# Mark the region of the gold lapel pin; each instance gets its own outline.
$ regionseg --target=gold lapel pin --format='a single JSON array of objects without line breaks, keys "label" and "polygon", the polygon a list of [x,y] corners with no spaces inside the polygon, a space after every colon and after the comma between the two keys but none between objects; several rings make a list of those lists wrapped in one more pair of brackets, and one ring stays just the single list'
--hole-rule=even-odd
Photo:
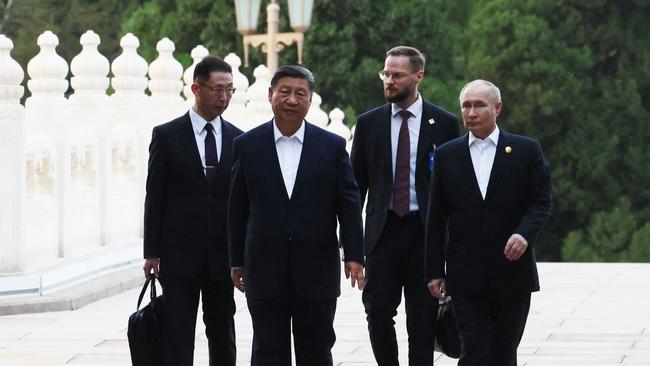
[{"label": "gold lapel pin", "polygon": [[436,121],[432,118],[428,120],[428,123],[431,125],[433,125],[435,122]]},{"label": "gold lapel pin", "polygon": [[510,153],[512,152],[512,148],[510,146],[506,146],[505,148],[505,152],[509,154]]}]

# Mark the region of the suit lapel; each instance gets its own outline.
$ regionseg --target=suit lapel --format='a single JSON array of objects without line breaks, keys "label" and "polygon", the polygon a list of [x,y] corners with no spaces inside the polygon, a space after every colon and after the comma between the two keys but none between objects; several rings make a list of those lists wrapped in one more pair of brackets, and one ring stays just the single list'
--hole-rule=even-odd
[{"label": "suit lapel", "polygon": [[427,104],[423,100],[423,107],[421,116],[417,150],[416,161],[416,165],[415,167],[417,175],[418,168],[421,166],[423,159],[428,158],[426,152],[433,146],[430,146],[432,140],[434,136],[434,124],[429,123],[429,119],[433,118],[431,110]]},{"label": "suit lapel", "polygon": [[233,135],[226,121],[221,118],[221,127],[222,135],[221,152],[219,162],[220,165],[225,168],[232,166],[232,145]]},{"label": "suit lapel", "polygon": [[312,136],[313,130],[312,126],[305,121],[305,130],[300,159],[292,192],[290,199],[294,199],[298,194],[303,185],[305,172],[308,166],[312,166],[316,164],[310,159],[312,158],[315,141]]},{"label": "suit lapel", "polygon": [[188,164],[193,177],[197,182],[198,184],[202,185],[206,184],[205,176],[202,162],[201,161],[191,120],[188,113],[185,114],[179,130],[178,136],[181,142],[180,146],[183,150],[182,154],[186,157],[185,159]]},{"label": "suit lapel", "polygon": [[499,135],[499,137],[496,149],[495,156],[486,192],[486,201],[489,199],[496,186],[506,170],[507,159],[507,155],[509,155],[505,152],[505,148],[509,143],[509,136],[505,131],[501,129]]},{"label": "suit lapel", "polygon": [[474,169],[469,148],[469,133],[464,136],[461,142],[459,158],[462,160],[459,166],[462,170],[462,174],[471,182],[471,186],[472,194],[474,194],[479,201],[483,202],[483,197],[480,190]]},{"label": "suit lapel", "polygon": [[382,173],[386,180],[385,184],[389,188],[389,192],[392,192],[393,182],[393,173],[392,144],[391,128],[392,114],[391,103],[386,103],[381,114],[381,118],[378,122],[378,130],[379,138],[377,142],[381,150],[380,160],[384,162],[382,168],[384,170]]},{"label": "suit lapel", "polygon": [[267,125],[264,138],[264,144],[266,145],[264,153],[259,159],[269,159],[269,162],[272,166],[271,170],[274,176],[269,178],[273,180],[282,194],[283,197],[287,200],[289,199],[284,182],[278,157],[277,152],[274,134],[273,120],[271,120]]}]

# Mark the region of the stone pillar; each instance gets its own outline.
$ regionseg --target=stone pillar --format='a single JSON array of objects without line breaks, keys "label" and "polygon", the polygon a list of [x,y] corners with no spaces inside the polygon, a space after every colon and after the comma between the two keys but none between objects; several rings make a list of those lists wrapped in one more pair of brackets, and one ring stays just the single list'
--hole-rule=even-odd
[{"label": "stone pillar", "polygon": [[44,263],[65,255],[65,189],[69,180],[69,155],[65,153],[65,142],[70,130],[67,111],[68,104],[64,94],[68,87],[66,77],[68,73],[68,63],[56,53],[56,48],[59,43],[57,36],[50,31],[46,31],[38,37],[37,41],[40,51],[26,66],[30,79],[27,85],[32,94],[25,102],[25,118],[27,165],[27,200],[25,208],[25,222],[39,222],[38,229],[27,226],[25,231],[26,257],[30,261],[27,265]]},{"label": "stone pillar", "polygon": [[229,106],[223,114],[224,118],[242,130],[247,131],[251,127],[250,117],[247,112],[246,106],[247,100],[247,91],[249,87],[249,82],[245,75],[240,72],[239,68],[241,65],[241,60],[235,53],[229,53],[224,60],[232,67],[233,75],[233,85],[236,90],[231,99]]},{"label": "stone pillar", "polygon": [[254,69],[255,82],[248,88],[247,93],[248,98],[247,111],[250,118],[249,129],[260,125],[270,120],[273,116],[271,105],[268,99],[268,89],[270,86],[270,80],[271,78],[267,67],[263,65],[260,65]]},{"label": "stone pillar", "polygon": [[312,98],[312,102],[305,119],[309,122],[324,129],[328,125],[329,119],[327,113],[320,108],[322,101],[321,96],[317,93],[313,91]]},{"label": "stone pillar", "polygon": [[69,99],[69,109],[70,133],[68,137],[66,154],[70,155],[70,183],[67,188],[66,215],[67,220],[65,227],[67,240],[66,245],[69,254],[80,254],[95,250],[101,245],[108,245],[110,241],[110,233],[108,229],[110,221],[107,211],[107,202],[110,198],[107,183],[110,179],[111,163],[110,149],[111,133],[109,115],[109,99],[106,93],[109,83],[109,61],[97,51],[101,38],[90,29],[80,37],[82,51],[71,60],[71,71],[73,75],[71,82],[74,92]]},{"label": "stone pillar", "polygon": [[148,148],[151,136],[151,127],[153,120],[150,111],[149,97],[145,93],[148,82],[147,76],[148,65],[145,59],[138,54],[139,40],[132,33],[128,33],[121,38],[120,44],[123,51],[112,63],[112,72],[114,76],[111,81],[115,92],[111,97],[111,119],[114,132],[118,141],[114,158],[121,162],[121,172],[114,171],[111,176],[114,185],[123,186],[129,184],[135,184],[135,198],[130,198],[128,194],[120,194],[120,198],[127,209],[121,209],[118,198],[112,202],[111,209],[113,217],[119,216],[125,220],[121,224],[127,223],[134,226],[118,227],[121,222],[113,221],[112,231],[116,240],[133,236],[141,237],[146,174],[147,170]]},{"label": "stone pillar", "polygon": [[350,128],[346,126],[343,122],[345,116],[342,110],[336,108],[331,111],[329,115],[331,122],[326,128],[327,130],[340,136],[344,138],[348,142],[351,137],[351,133]]},{"label": "stone pillar", "polygon": [[200,44],[191,50],[191,56],[193,60],[193,64],[188,67],[183,74],[183,80],[185,84],[183,91],[183,95],[185,96],[187,104],[190,107],[194,105],[194,95],[191,90],[191,86],[193,82],[193,75],[196,64],[200,62],[203,58],[209,55],[209,50]]},{"label": "stone pillar", "polygon": [[20,272],[24,270],[25,264],[24,248],[22,241],[22,232],[25,178],[24,161],[24,107],[19,103],[25,89],[20,85],[24,77],[23,69],[10,55],[13,45],[12,41],[0,33],[0,169],[5,177],[0,183],[0,254],[0,275],[10,273]]},{"label": "stone pillar", "polygon": [[183,69],[181,64],[173,57],[173,53],[175,46],[173,42],[165,37],[157,43],[156,48],[159,54],[157,58],[149,65],[149,89],[151,92],[151,106],[154,117],[154,125],[167,122],[183,113],[188,109],[183,98],[179,95],[183,88],[183,83],[181,79],[183,74]]}]

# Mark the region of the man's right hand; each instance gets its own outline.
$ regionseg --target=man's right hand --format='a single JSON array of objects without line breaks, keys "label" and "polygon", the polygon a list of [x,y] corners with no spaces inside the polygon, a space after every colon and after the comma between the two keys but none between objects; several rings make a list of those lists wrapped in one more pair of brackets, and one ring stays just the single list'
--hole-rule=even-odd
[{"label": "man's right hand", "polygon": [[158,279],[159,277],[159,258],[146,258],[144,262],[143,269],[145,277],[146,279],[152,271],[152,269],[154,274]]},{"label": "man's right hand", "polygon": [[245,287],[243,275],[244,275],[244,268],[242,267],[239,267],[235,268],[231,268],[231,277],[234,287],[235,287],[242,292],[245,292]]},{"label": "man's right hand", "polygon": [[444,279],[433,279],[428,282],[427,286],[432,296],[440,300],[444,299],[445,298],[446,288],[446,283]]}]

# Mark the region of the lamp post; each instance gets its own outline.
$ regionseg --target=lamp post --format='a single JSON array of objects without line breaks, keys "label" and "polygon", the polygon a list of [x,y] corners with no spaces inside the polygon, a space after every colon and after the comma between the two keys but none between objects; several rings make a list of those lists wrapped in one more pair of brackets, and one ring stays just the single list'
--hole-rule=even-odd
[{"label": "lamp post", "polygon": [[261,2],[261,0],[235,0],[237,27],[243,38],[245,66],[248,66],[248,46],[261,47],[262,52],[267,53],[267,67],[270,73],[274,73],[278,66],[278,55],[286,46],[297,43],[298,63],[302,63],[302,53],[304,38],[304,32],[309,28],[314,0],[288,0],[290,20],[291,26],[295,32],[279,33],[278,28],[280,7],[275,0],[271,0],[267,7],[267,34],[251,34],[256,30]]}]

